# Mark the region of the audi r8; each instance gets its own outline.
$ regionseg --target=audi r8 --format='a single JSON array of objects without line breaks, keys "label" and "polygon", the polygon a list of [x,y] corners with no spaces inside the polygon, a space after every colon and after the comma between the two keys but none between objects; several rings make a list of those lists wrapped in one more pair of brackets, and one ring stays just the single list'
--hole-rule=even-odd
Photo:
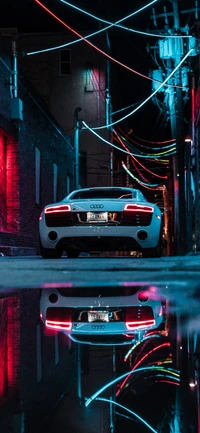
[{"label": "audi r8", "polygon": [[144,337],[145,332],[157,329],[161,324],[163,320],[163,301],[159,296],[156,286],[149,286],[143,283],[105,284],[101,286],[90,284],[85,287],[66,283],[65,285],[61,284],[52,284],[51,287],[42,289],[40,299],[40,316],[45,328],[45,332],[62,332],[77,342],[103,344],[107,342],[115,344],[129,344],[133,340],[138,340]]},{"label": "audi r8", "polygon": [[93,251],[140,251],[144,257],[160,257],[162,249],[162,213],[159,207],[154,203],[149,202],[139,190],[131,188],[121,187],[94,187],[76,190],[72,192],[60,202],[49,204],[44,207],[39,219],[39,234],[40,250],[42,258],[60,258],[64,250],[69,258],[73,258],[78,257],[81,252],[89,253]]}]

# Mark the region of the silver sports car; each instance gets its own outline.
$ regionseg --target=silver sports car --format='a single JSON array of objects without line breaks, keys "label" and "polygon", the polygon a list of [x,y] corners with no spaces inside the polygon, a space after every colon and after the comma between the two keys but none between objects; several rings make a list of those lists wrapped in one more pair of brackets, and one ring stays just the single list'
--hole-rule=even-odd
[{"label": "silver sports car", "polygon": [[129,283],[126,282],[122,284],[104,284],[100,286],[91,284],[86,287],[76,285],[75,287],[72,283],[60,284],[51,284],[41,290],[40,305],[40,317],[45,326],[45,333],[50,336],[52,332],[62,332],[76,342],[102,344],[109,342],[115,344],[130,344],[131,340],[138,340],[144,337],[145,332],[157,329],[162,324],[163,318],[163,301],[160,297],[156,286],[151,286],[143,284]]},{"label": "silver sports car", "polygon": [[39,229],[40,251],[43,258],[60,258],[64,250],[69,258],[73,258],[78,257],[81,252],[89,253],[92,251],[138,251],[142,252],[143,257],[160,257],[162,248],[162,213],[157,205],[148,201],[139,190],[131,188],[121,187],[93,187],[73,191],[69,195],[59,202],[46,205],[41,214],[39,220]]}]

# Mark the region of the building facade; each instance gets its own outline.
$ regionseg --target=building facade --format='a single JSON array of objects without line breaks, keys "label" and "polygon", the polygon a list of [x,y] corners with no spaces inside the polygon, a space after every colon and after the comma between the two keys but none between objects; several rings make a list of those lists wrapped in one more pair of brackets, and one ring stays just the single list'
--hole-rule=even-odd
[{"label": "building facade", "polygon": [[73,150],[70,139],[47,109],[42,99],[31,84],[20,72],[16,65],[16,58],[5,53],[3,45],[0,55],[0,169],[0,251],[5,252],[6,255],[15,254],[19,247],[25,248],[28,254],[33,254],[38,251],[38,218],[44,206],[48,203],[61,199],[69,193],[73,188]]},{"label": "building facade", "polygon": [[[68,45],[73,40],[73,36],[67,32],[58,32],[60,33],[24,34],[18,40],[18,61],[23,72],[31,81],[33,85],[44,101],[49,110],[66,133],[70,136],[72,145],[79,147],[79,180],[78,185],[82,187],[97,186],[108,186],[112,183],[111,176],[111,147],[96,136],[90,131],[84,127],[79,129],[77,134],[75,133],[76,119],[76,111],[79,121],[84,120],[90,128],[98,128],[94,131],[109,142],[110,134],[108,128],[97,129],[109,123],[110,95],[107,86],[109,82],[108,73],[108,67],[105,56],[90,46],[84,40]],[[92,39],[92,43],[103,51],[107,49],[105,36],[99,35]]]}]

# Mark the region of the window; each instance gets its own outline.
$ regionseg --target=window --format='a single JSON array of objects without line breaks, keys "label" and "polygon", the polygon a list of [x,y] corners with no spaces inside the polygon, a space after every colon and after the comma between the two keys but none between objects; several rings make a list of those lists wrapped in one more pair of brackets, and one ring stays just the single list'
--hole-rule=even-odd
[{"label": "window", "polygon": [[67,175],[66,186],[66,195],[68,195],[69,194],[71,190],[70,187],[70,182],[71,184],[70,180],[70,176],[68,175]]},{"label": "window", "polygon": [[71,51],[68,49],[64,49],[59,51],[59,74],[63,76],[64,75],[69,75],[71,72]]},{"label": "window", "polygon": [[41,153],[39,148],[37,146],[35,149],[35,188],[36,200],[36,204],[40,204],[40,200],[41,186]]},{"label": "window", "polygon": [[57,200],[57,185],[58,171],[58,167],[56,163],[54,163],[53,166],[53,201],[56,202]]}]

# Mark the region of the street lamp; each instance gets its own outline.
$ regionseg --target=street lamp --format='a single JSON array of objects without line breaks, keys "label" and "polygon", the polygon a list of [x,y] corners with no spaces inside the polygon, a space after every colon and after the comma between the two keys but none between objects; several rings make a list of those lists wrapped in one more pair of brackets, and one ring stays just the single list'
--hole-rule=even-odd
[{"label": "street lamp", "polygon": [[79,187],[79,139],[80,125],[78,117],[78,112],[79,112],[83,109],[79,107],[77,107],[74,111],[74,173],[75,185],[75,189],[78,189]]}]

